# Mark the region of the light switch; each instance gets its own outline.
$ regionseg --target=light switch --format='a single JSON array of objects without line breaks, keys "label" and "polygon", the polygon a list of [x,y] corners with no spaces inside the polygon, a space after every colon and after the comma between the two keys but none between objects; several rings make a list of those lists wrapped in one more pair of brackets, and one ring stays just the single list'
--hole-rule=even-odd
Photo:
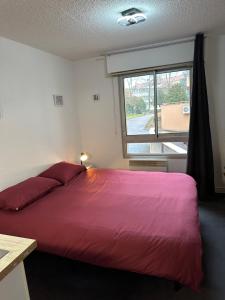
[{"label": "light switch", "polygon": [[53,95],[54,105],[57,106],[63,106],[64,104],[63,100],[63,96],[59,95]]},{"label": "light switch", "polygon": [[100,99],[100,95],[98,94],[94,94],[93,97],[94,102],[95,101],[99,101]]}]

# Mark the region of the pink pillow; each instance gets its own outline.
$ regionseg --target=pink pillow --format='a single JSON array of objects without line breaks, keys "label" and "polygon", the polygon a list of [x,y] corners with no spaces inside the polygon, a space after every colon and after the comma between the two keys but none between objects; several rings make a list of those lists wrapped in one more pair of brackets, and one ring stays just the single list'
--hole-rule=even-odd
[{"label": "pink pillow", "polygon": [[71,179],[83,171],[86,170],[86,167],[82,165],[78,165],[66,162],[59,162],[40,174],[39,176],[43,177],[52,178],[57,180],[64,184],[68,183]]},{"label": "pink pillow", "polygon": [[37,199],[43,196],[55,187],[61,185],[61,183],[53,179],[38,177],[32,177],[24,181],[6,189],[0,193],[0,208],[7,210],[14,210],[18,211],[27,205],[33,202]]}]

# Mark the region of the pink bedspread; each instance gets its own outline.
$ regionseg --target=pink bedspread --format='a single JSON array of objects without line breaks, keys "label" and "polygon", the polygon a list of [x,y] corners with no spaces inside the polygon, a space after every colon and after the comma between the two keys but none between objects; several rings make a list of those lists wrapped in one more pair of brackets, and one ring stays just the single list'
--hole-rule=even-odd
[{"label": "pink bedspread", "polygon": [[96,169],[89,169],[78,176],[66,186],[57,188],[51,193],[18,212],[8,212],[0,210],[0,233],[15,235],[37,239],[39,250],[101,266],[120,269],[167,278],[181,283],[197,290],[202,279],[201,260],[201,241],[199,227],[196,187],[193,179],[187,175],[174,173],[159,173]]}]

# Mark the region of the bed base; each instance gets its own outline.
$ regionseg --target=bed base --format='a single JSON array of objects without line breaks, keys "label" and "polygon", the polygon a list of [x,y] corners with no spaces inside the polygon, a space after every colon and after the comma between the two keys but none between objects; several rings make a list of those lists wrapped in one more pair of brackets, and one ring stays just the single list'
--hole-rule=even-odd
[{"label": "bed base", "polygon": [[177,282],[174,282],[174,291],[177,292],[182,289],[183,285]]},{"label": "bed base", "polygon": [[[131,282],[138,282],[143,284],[147,290],[148,284],[147,277],[138,276],[138,274],[111,269],[110,271],[106,269],[75,261],[69,259],[46,253],[37,251],[34,251],[29,257],[25,259],[25,266],[31,298],[35,300],[44,299],[42,300],[50,299],[50,294],[53,300],[70,299],[71,295],[79,294],[80,290],[85,289],[82,293],[93,289],[92,283],[96,280],[96,290],[100,287],[104,289],[108,288],[110,293],[115,292],[119,288],[121,281],[124,290],[124,283],[128,285],[127,290],[132,286]],[[157,283],[158,287],[162,286],[171,291],[171,285],[175,293],[179,291],[183,286],[177,282],[173,281],[168,281],[168,285],[166,280],[162,279],[162,281]],[[111,286],[106,282],[115,282],[117,287],[114,292],[110,290]],[[155,287],[154,277],[149,276],[149,281]],[[101,278],[92,280],[95,278],[95,274],[97,274],[96,278]],[[82,294],[81,300],[84,299]],[[108,281],[104,279],[108,277]],[[104,282],[102,286],[101,280]],[[91,295],[90,291],[90,299],[92,299]],[[114,298],[111,299],[116,299],[116,295]]]}]

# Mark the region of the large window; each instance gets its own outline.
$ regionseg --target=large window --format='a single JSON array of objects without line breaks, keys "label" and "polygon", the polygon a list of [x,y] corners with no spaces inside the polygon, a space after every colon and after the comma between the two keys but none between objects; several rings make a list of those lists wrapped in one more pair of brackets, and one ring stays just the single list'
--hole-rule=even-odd
[{"label": "large window", "polygon": [[190,99],[191,77],[191,66],[187,64],[182,66],[178,66],[171,68],[163,68],[137,74],[129,74],[120,77],[122,129],[124,157],[143,155],[142,156],[154,155],[177,156],[184,156],[187,152],[187,148],[190,113]]}]

